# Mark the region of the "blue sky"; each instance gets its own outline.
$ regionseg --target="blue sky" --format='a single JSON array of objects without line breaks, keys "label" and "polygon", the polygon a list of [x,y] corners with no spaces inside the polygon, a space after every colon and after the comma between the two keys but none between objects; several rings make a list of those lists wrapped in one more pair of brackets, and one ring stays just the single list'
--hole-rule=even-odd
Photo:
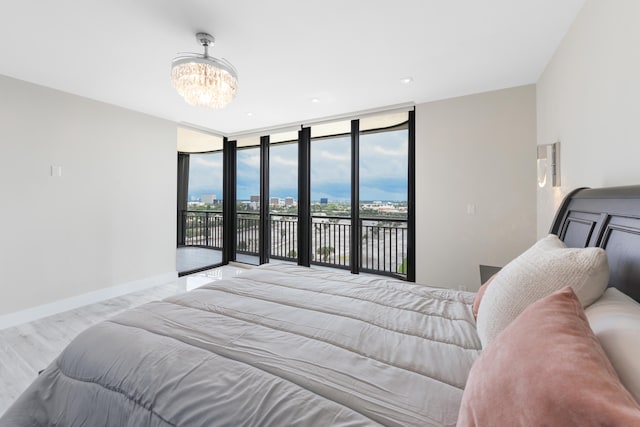
[{"label": "blue sky", "polygon": [[[407,139],[407,130],[384,132],[360,136],[360,200],[365,200],[406,201],[408,144]],[[314,202],[325,197],[332,201],[350,201],[350,141],[349,136],[329,139],[312,141],[311,150],[311,198]],[[270,196],[284,198],[290,196],[297,200],[297,144],[274,144],[270,149]],[[222,199],[222,153],[190,155],[190,167],[189,199],[198,198],[203,194],[216,194],[218,199]],[[237,159],[237,192],[239,200],[248,200],[251,194],[259,194],[259,148],[238,150]]]}]

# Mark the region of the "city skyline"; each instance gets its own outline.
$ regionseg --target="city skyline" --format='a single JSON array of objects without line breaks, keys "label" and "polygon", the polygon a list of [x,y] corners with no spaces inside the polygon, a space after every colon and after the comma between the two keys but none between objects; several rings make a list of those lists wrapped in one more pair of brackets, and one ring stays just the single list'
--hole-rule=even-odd
[{"label": "city skyline", "polygon": [[[402,202],[407,201],[407,159],[408,153],[407,130],[360,135],[360,200],[365,201],[379,201]],[[317,201],[324,197],[333,202],[349,202],[351,197],[351,175],[350,138],[347,136],[314,141],[311,146],[311,201]],[[190,166],[188,200],[199,199],[205,194],[215,194],[217,199],[222,199],[222,152],[195,154],[190,155]],[[270,149],[270,197],[294,197],[297,201],[297,144],[274,144]],[[239,149],[237,153],[237,200],[249,200],[251,195],[260,194],[259,171],[260,164],[259,149],[257,148]]]}]

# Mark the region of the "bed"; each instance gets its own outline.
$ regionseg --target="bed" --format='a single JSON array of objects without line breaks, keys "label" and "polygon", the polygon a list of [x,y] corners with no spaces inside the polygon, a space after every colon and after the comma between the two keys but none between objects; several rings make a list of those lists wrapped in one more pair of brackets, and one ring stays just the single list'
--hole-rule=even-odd
[{"label": "bed", "polygon": [[[16,401],[0,419],[1,426],[259,426],[319,425],[356,426],[382,425],[456,426],[461,410],[483,398],[471,397],[470,374],[489,350],[483,343],[473,308],[478,303],[481,311],[490,304],[473,293],[424,286],[382,277],[358,276],[291,265],[265,265],[228,280],[215,282],[192,291],[133,309],[83,331]],[[579,189],[565,198],[550,231],[570,248],[604,248],[609,266],[607,285],[638,301],[640,294],[640,186],[601,189]],[[596,304],[595,319],[608,326],[612,317]],[[492,284],[485,291],[487,300],[499,285]],[[631,382],[621,389],[621,393],[636,386]],[[629,406],[637,405],[632,396]],[[473,421],[466,425],[482,425]]]}]

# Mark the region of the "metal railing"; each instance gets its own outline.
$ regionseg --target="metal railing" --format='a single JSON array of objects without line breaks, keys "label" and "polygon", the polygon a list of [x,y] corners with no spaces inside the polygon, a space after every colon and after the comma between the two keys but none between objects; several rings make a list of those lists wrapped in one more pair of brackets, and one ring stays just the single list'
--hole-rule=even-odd
[{"label": "metal railing", "polygon": [[326,216],[313,216],[311,221],[312,225],[311,233],[312,249],[312,263],[322,265],[344,268],[350,268],[350,254],[351,220],[349,217]]},{"label": "metal railing", "polygon": [[[366,272],[381,273],[405,276],[407,272],[406,264],[408,231],[406,219],[392,218],[368,218],[360,218],[360,270]],[[350,268],[350,242],[352,229],[350,217],[326,216],[312,216],[311,227],[312,263],[315,264],[346,269]],[[222,250],[222,230],[223,224],[221,211],[183,211],[181,215],[185,239],[184,244],[190,246],[204,246]],[[292,261],[297,261],[298,229],[297,214],[271,214],[270,215],[270,258]],[[237,253],[259,256],[259,214],[251,212],[237,212]]]},{"label": "metal railing", "polygon": [[270,248],[270,257],[276,259],[291,261],[297,261],[298,241],[298,222],[297,215],[293,214],[270,214],[271,241]]},{"label": "metal railing", "polygon": [[361,240],[361,271],[376,272],[386,272],[406,276],[407,272],[406,257],[407,259],[407,242],[408,232],[406,219],[383,218],[360,218],[361,232],[360,238]]},{"label": "metal railing", "polygon": [[237,252],[242,254],[259,256],[259,232],[260,214],[251,212],[238,212],[236,217],[237,219],[237,233],[236,248]]},{"label": "metal railing", "polygon": [[223,242],[223,220],[222,211],[215,210],[203,211],[180,211],[180,224],[183,226],[184,246],[199,246],[208,247],[221,250]]},{"label": "metal railing", "polygon": [[[360,271],[376,273],[385,273],[406,276],[407,239],[408,235],[407,220],[398,218],[360,218]],[[312,218],[312,263],[342,268],[350,268],[350,258],[351,218],[322,216]]]}]

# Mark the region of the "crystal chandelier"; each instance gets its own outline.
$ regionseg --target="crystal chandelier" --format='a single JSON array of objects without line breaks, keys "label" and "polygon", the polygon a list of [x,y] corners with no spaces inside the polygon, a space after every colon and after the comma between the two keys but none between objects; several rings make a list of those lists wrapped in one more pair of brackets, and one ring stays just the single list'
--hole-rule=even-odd
[{"label": "crystal chandelier", "polygon": [[215,43],[214,37],[206,33],[197,33],[196,38],[204,48],[204,54],[184,54],[173,59],[172,64],[171,77],[172,85],[189,105],[218,109],[222,108],[233,100],[237,91],[237,72],[227,60],[214,58],[208,55],[208,48]]}]

